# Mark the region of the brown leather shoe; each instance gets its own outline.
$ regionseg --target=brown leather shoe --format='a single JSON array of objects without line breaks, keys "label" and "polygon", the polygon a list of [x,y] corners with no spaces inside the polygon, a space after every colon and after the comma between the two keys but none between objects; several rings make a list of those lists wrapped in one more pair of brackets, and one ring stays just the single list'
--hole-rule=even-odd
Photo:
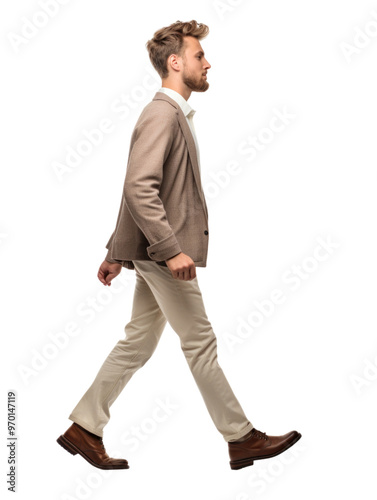
[{"label": "brown leather shoe", "polygon": [[101,469],[128,469],[129,467],[127,460],[123,459],[110,458],[105,449],[102,438],[92,433],[75,423],[73,423],[64,434],[59,437],[57,441],[62,447],[73,455],[79,454],[92,465]]},{"label": "brown leather shoe", "polygon": [[273,457],[285,451],[298,441],[301,437],[301,434],[296,431],[292,431],[282,436],[267,436],[265,433],[253,428],[250,437],[244,441],[234,442],[228,442],[230,461],[230,467],[234,470],[253,465],[253,461]]}]

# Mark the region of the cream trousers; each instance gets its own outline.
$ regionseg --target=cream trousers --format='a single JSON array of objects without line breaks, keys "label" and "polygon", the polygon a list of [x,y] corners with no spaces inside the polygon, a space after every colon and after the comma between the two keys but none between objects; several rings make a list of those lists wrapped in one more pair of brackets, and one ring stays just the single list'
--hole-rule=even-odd
[{"label": "cream trousers", "polygon": [[189,281],[174,279],[168,267],[161,266],[154,261],[134,260],[136,279],[131,318],[125,327],[125,338],[117,343],[104,362],[92,384],[83,396],[68,418],[93,433],[103,437],[103,429],[110,419],[110,407],[136,371],[146,363],[155,350],[167,321],[180,338],[180,344],[190,369],[214,424],[226,441],[236,440],[247,434],[253,427],[245,415],[228,382],[217,360],[217,340],[206,313],[197,277]]}]

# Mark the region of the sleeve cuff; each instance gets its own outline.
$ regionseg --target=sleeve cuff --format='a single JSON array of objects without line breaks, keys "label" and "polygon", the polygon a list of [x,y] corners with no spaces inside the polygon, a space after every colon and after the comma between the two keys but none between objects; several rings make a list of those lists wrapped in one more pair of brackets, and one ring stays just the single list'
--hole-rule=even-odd
[{"label": "sleeve cuff", "polygon": [[147,251],[149,256],[152,260],[159,261],[164,261],[178,254],[182,251],[178,242],[174,234],[174,233],[166,238],[147,247]]}]

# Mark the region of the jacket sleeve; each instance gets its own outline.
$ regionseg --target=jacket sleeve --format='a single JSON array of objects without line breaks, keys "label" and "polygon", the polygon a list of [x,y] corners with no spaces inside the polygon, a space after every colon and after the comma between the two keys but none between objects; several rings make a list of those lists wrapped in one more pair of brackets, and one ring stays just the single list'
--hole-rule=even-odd
[{"label": "jacket sleeve", "polygon": [[116,260],[111,258],[110,253],[111,255],[111,245],[113,238],[114,240],[115,231],[114,231],[111,236],[107,244],[106,245],[107,250],[108,248],[107,256],[106,254],[105,260],[111,263],[117,263],[123,265],[124,261],[120,260]]},{"label": "jacket sleeve", "polygon": [[135,127],[132,147],[130,151],[123,191],[125,202],[134,220],[149,242],[147,249],[148,254],[152,260],[163,261],[180,253],[181,249],[167,218],[166,212],[159,194],[161,184],[163,177],[163,168],[170,151],[176,133],[179,126],[176,113],[166,113],[159,105],[149,109],[140,119]]}]

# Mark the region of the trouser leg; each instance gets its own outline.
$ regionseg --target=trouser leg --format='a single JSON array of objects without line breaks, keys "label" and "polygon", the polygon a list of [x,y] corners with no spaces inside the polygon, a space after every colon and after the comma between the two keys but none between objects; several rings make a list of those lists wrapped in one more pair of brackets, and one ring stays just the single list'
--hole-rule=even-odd
[{"label": "trouser leg", "polygon": [[152,355],[157,345],[166,324],[166,320],[148,285],[140,274],[136,270],[136,281],[134,293],[131,319],[124,328],[126,337],[118,342],[105,360],[93,382],[74,409],[68,418],[97,435],[103,437],[103,429],[110,418],[110,407],[136,371],[143,366]]},{"label": "trouser leg", "polygon": [[160,266],[152,261],[135,260],[134,263],[135,267],[143,277],[150,287],[161,310],[171,326],[179,336],[183,352],[212,419],[215,425],[226,441],[235,440],[247,434],[253,427],[245,415],[228,382],[217,360],[217,340],[206,314],[197,277],[189,281],[175,279],[168,268]]}]

